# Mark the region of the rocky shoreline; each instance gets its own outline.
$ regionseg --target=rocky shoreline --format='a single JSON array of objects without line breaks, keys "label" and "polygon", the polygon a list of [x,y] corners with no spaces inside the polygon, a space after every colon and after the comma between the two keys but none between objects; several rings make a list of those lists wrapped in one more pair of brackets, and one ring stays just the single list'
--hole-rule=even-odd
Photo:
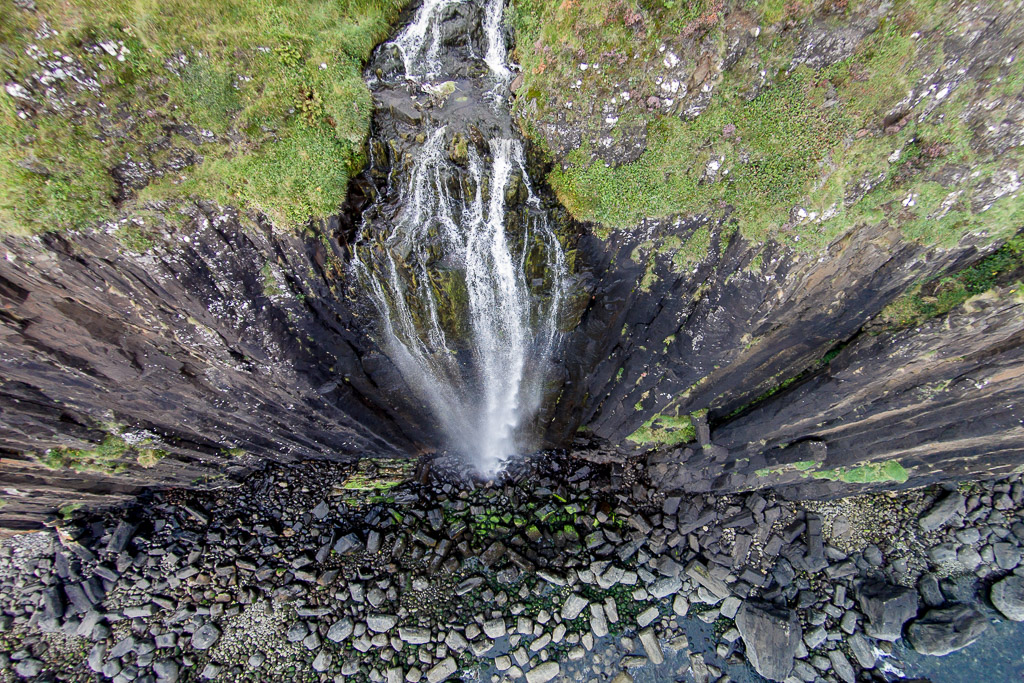
[{"label": "rocky shoreline", "polygon": [[148,495],[131,507],[67,521],[50,532],[11,537],[0,549],[0,681],[368,680],[373,681],[515,680],[712,681],[738,680],[821,681],[894,680],[904,671],[895,642],[902,637],[919,652],[938,655],[967,646],[1003,619],[1024,620],[1024,487],[1019,478],[828,501],[787,502],[770,493],[676,497],[649,489],[638,466],[593,464],[567,455],[544,454],[517,462],[499,483],[477,486],[458,483],[459,463],[364,460],[357,464],[308,463],[270,467],[233,490],[202,492],[175,490]]}]

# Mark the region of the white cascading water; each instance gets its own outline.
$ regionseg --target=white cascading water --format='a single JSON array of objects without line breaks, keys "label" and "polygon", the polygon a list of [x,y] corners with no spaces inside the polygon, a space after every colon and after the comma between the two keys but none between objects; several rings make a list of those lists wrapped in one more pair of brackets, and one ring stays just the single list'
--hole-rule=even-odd
[{"label": "white cascading water", "polygon": [[[435,78],[443,69],[439,56],[440,39],[439,30],[441,13],[448,7],[462,3],[467,0],[424,0],[411,21],[390,43],[398,50],[402,60],[406,77],[414,80]],[[487,0],[483,27],[487,43],[484,60],[494,77],[502,84],[507,83],[511,74],[507,61],[507,50],[501,30],[501,23],[505,0]]]},{"label": "white cascading water", "polygon": [[[384,349],[416,396],[429,407],[452,448],[462,453],[478,473],[489,478],[499,473],[510,456],[536,446],[533,422],[543,398],[544,385],[559,341],[559,321],[567,289],[568,274],[565,253],[528,179],[521,142],[508,136],[489,140],[489,157],[483,159],[472,144],[468,150],[468,184],[457,181],[464,172],[448,160],[445,126],[429,132],[402,192],[400,210],[382,244],[371,257],[356,260],[379,316]],[[459,0],[425,0],[409,26],[393,41],[406,63],[406,77],[426,78],[439,67],[436,20],[445,6]],[[449,276],[455,270],[464,278],[468,339],[454,340],[441,321],[445,301],[439,301],[436,284],[442,261]],[[506,85],[510,74],[500,25],[502,0],[490,0],[485,10],[486,62],[493,81]],[[527,204],[516,212],[515,238],[506,234],[506,194],[513,182],[523,182]],[[530,249],[544,253],[544,297],[534,295],[527,280],[526,261]]]}]

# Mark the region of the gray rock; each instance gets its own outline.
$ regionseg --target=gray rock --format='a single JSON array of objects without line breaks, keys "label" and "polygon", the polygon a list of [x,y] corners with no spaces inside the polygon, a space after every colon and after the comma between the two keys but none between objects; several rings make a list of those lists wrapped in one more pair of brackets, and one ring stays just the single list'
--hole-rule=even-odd
[{"label": "gray rock", "polygon": [[745,646],[747,658],[758,673],[769,680],[782,681],[789,675],[793,668],[794,658],[802,640],[802,631],[798,617],[794,611],[778,608],[770,604],[751,601],[746,601],[738,611],[735,622]]},{"label": "gray rock", "polygon": [[18,662],[14,667],[15,672],[22,678],[35,678],[42,670],[44,665],[42,661],[34,658],[27,658]]},{"label": "gray rock", "polygon": [[681,594],[677,594],[673,602],[673,612],[678,616],[686,616],[689,608],[689,603],[686,597]]},{"label": "gray rock", "polygon": [[934,531],[949,522],[955,514],[964,512],[965,497],[957,492],[951,492],[935,503],[925,514],[919,518],[919,525],[926,531]]},{"label": "gray rock", "polygon": [[376,633],[384,633],[391,630],[397,624],[398,616],[387,614],[369,614],[366,619],[367,627],[372,631]]},{"label": "gray rock", "polygon": [[462,652],[469,647],[469,643],[463,635],[457,631],[453,630],[448,632],[444,642],[447,647],[456,652]]},{"label": "gray rock", "polygon": [[967,571],[974,571],[982,564],[983,560],[979,552],[972,547],[967,546],[958,550],[956,559]]},{"label": "gray rock", "polygon": [[312,516],[318,520],[322,520],[326,517],[329,512],[329,507],[325,501],[321,501],[311,512]]},{"label": "gray rock", "polygon": [[641,627],[646,627],[654,621],[660,616],[660,612],[657,606],[652,606],[637,615],[637,624]]},{"label": "gray rock", "polygon": [[591,615],[590,622],[591,630],[596,637],[603,637],[609,634],[607,619],[603,605],[598,603],[590,603],[590,609]]},{"label": "gray rock", "polygon": [[865,629],[868,635],[881,640],[896,641],[901,637],[903,624],[917,615],[918,607],[917,591],[879,581],[870,581],[861,586],[856,595],[862,611],[868,619]]},{"label": "gray rock", "polygon": [[98,673],[102,670],[104,659],[106,658],[107,648],[105,642],[99,642],[92,647],[87,658],[87,665],[93,672]]},{"label": "gray rock", "polygon": [[930,609],[924,617],[913,622],[907,629],[907,638],[916,651],[923,655],[942,656],[961,649],[976,641],[988,627],[988,622],[982,614],[966,605],[955,605],[950,607]]},{"label": "gray rock", "polygon": [[354,628],[352,620],[346,617],[341,619],[330,626],[327,632],[326,637],[333,642],[338,643],[342,642],[352,635]]},{"label": "gray rock", "polygon": [[864,669],[873,669],[877,660],[873,647],[861,633],[855,633],[847,639],[847,643],[856,658],[859,665]]},{"label": "gray rock", "polygon": [[638,635],[647,656],[654,665],[661,665],[664,661],[664,655],[657,636],[652,628],[648,627],[640,631]]},{"label": "gray rock", "polygon": [[403,626],[399,628],[399,638],[405,643],[417,645],[426,644],[430,642],[431,634],[430,630],[425,628]]},{"label": "gray rock", "polygon": [[833,669],[844,683],[856,683],[856,677],[855,672],[847,657],[839,650],[829,650],[827,654]]},{"label": "gray rock", "polygon": [[561,608],[561,616],[563,620],[572,620],[577,618],[583,610],[589,604],[587,600],[576,593],[572,593],[566,599]]},{"label": "gray rock", "polygon": [[456,662],[453,657],[448,657],[437,664],[425,673],[428,683],[440,683],[456,672],[457,668]]},{"label": "gray rock", "polygon": [[333,658],[332,654],[326,649],[321,649],[313,661],[312,664],[313,669],[318,672],[322,672],[326,671],[330,668]]},{"label": "gray rock", "polygon": [[813,629],[804,635],[804,641],[808,650],[816,650],[827,638],[827,632],[823,626],[818,626]]},{"label": "gray rock", "polygon": [[722,616],[733,620],[742,602],[740,599],[734,596],[730,596],[723,600],[720,607],[720,612]]},{"label": "gray rock", "polygon": [[285,634],[286,638],[289,642],[301,642],[308,634],[308,629],[305,623],[300,621],[292,624],[287,630]]},{"label": "gray rock", "polygon": [[921,576],[917,585],[919,593],[924,604],[930,607],[937,607],[942,605],[945,601],[936,575],[929,573]]},{"label": "gray rock", "polygon": [[1024,577],[1018,576],[1010,576],[999,581],[992,586],[990,596],[993,605],[1007,618],[1014,621],[1024,621]]},{"label": "gray rock", "polygon": [[686,566],[685,573],[689,576],[696,582],[704,587],[719,598],[725,598],[730,594],[730,590],[725,583],[711,575],[706,565],[697,560],[693,560]]},{"label": "gray rock", "polygon": [[1015,568],[1020,564],[1021,558],[1021,552],[1017,547],[1010,543],[1006,542],[1000,542],[992,544],[996,563],[1001,569],[1009,571]]},{"label": "gray rock", "polygon": [[665,577],[656,581],[648,588],[648,592],[655,598],[661,600],[672,594],[677,593],[682,587],[682,581],[677,577]]},{"label": "gray rock", "polygon": [[505,622],[503,618],[489,620],[484,622],[482,626],[484,633],[493,640],[503,637],[507,634],[507,630]]},{"label": "gray rock", "polygon": [[194,649],[201,650],[206,650],[213,646],[221,636],[220,630],[211,623],[207,622],[198,628],[193,634],[191,640],[191,644]]},{"label": "gray rock", "polygon": [[180,670],[177,662],[171,659],[161,659],[153,663],[153,670],[159,682],[164,683],[175,683],[178,679]]},{"label": "gray rock", "polygon": [[546,683],[552,680],[560,674],[560,667],[558,663],[553,661],[548,661],[538,665],[526,673],[526,677],[527,683]]}]

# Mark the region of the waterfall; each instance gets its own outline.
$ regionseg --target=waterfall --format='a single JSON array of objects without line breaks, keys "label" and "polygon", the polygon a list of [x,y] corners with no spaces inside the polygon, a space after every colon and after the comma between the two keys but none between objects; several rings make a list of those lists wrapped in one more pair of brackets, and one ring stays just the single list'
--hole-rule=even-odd
[{"label": "waterfall", "polygon": [[[559,322],[568,288],[567,258],[548,214],[530,182],[521,141],[509,132],[465,147],[465,157],[454,163],[450,151],[457,139],[466,140],[456,123],[427,121],[420,146],[412,151],[414,162],[403,181],[390,182],[371,212],[383,218],[364,224],[356,265],[361,283],[376,308],[381,346],[417,399],[429,408],[449,448],[462,454],[479,474],[489,478],[499,473],[509,456],[537,447],[536,418],[560,341]],[[444,9],[459,0],[425,0],[404,30],[392,42],[404,62],[404,79],[420,82],[442,75],[438,23]],[[488,0],[480,24],[486,45],[483,61],[487,71],[480,93],[506,87],[511,74],[501,24],[502,0]],[[486,115],[502,117],[480,128],[510,131],[508,110]]]}]

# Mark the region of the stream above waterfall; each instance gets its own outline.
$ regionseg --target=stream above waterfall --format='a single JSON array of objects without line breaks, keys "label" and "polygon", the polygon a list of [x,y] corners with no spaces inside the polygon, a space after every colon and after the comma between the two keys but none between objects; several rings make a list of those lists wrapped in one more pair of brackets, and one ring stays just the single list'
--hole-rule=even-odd
[{"label": "stream above waterfall", "polygon": [[367,72],[376,99],[375,125],[371,141],[371,172],[377,196],[365,214],[354,261],[361,289],[374,304],[378,342],[408,387],[413,404],[425,413],[439,448],[461,454],[478,475],[491,479],[511,456],[539,447],[544,407],[557,366],[565,304],[571,289],[571,258],[546,205],[530,178],[523,142],[512,125],[507,103],[510,77],[501,0],[491,0],[483,7],[455,0],[426,0],[392,40],[379,48]]}]

